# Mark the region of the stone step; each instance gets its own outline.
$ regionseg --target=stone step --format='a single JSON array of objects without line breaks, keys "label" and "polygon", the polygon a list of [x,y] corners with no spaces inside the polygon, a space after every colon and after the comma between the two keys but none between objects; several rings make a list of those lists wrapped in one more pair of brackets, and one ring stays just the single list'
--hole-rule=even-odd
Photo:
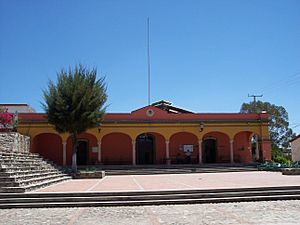
[{"label": "stone step", "polygon": [[30,158],[34,159],[37,158],[41,158],[41,156],[39,155],[23,154],[23,155],[6,154],[2,154],[0,153],[1,158]]},{"label": "stone step", "polygon": [[0,161],[0,164],[2,168],[17,167],[23,167],[30,166],[28,167],[37,166],[49,166],[58,167],[51,162],[45,161],[25,161],[23,162],[15,162],[7,163],[9,162],[1,163]]},{"label": "stone step", "polygon": [[3,177],[7,177],[22,176],[26,175],[35,174],[43,172],[44,173],[51,172],[55,172],[59,171],[55,168],[48,168],[50,169],[36,170],[26,170],[12,171],[0,172],[0,176]]},{"label": "stone step", "polygon": [[21,156],[15,155],[1,155],[0,153],[1,158],[4,159],[41,159],[41,156],[37,155],[36,156],[26,155]]},{"label": "stone step", "polygon": [[54,168],[50,165],[39,165],[35,166],[20,166],[8,167],[4,167],[0,168],[0,172],[13,171],[20,171],[24,170],[27,171],[31,171],[47,169]]},{"label": "stone step", "polygon": [[8,167],[13,167],[28,166],[32,166],[45,165],[49,165],[53,166],[45,161],[40,161],[42,162],[36,161],[27,161],[19,162],[15,162],[11,161],[13,162],[0,162],[0,164],[1,164],[3,168]]},{"label": "stone step", "polygon": [[122,170],[105,170],[106,175],[112,176],[113,175],[141,175],[160,174],[175,174],[196,173],[211,173],[232,172],[236,172],[253,171],[257,171],[257,168],[194,168],[190,169],[188,168],[186,169],[152,169],[142,170],[138,169]]},{"label": "stone step", "polygon": [[0,155],[5,156],[13,156],[17,157],[20,156],[20,157],[24,156],[39,157],[40,157],[40,154],[36,153],[26,152],[28,153],[24,152],[20,152],[8,151],[1,151],[0,149]]},{"label": "stone step", "polygon": [[229,192],[209,193],[190,193],[188,189],[183,193],[168,193],[167,191],[159,193],[145,194],[143,192],[137,193],[134,195],[120,194],[116,192],[112,195],[97,195],[95,194],[82,196],[78,195],[68,196],[45,196],[41,195],[31,196],[25,196],[17,198],[6,198],[0,199],[0,203],[10,203],[17,202],[21,203],[36,202],[84,202],[86,201],[91,202],[95,202],[99,201],[103,202],[108,201],[131,201],[152,200],[156,200],[191,199],[214,198],[240,197],[258,196],[262,196],[291,195],[300,195],[300,190],[268,191],[251,191],[239,192],[233,191]]},{"label": "stone step", "polygon": [[71,177],[66,176],[62,176],[54,179],[48,180],[42,182],[29,184],[25,186],[19,187],[0,187],[0,192],[7,193],[24,193],[24,192],[33,190],[44,187],[48,186],[52,184],[64,181],[71,179]]},{"label": "stone step", "polygon": [[3,157],[5,158],[1,158],[0,161],[1,162],[5,163],[6,162],[26,162],[24,161],[29,162],[27,161],[32,162],[38,162],[45,161],[41,158],[33,158],[29,157],[25,158],[26,157],[18,158],[11,157],[7,158],[9,157]]},{"label": "stone step", "polygon": [[7,176],[3,174],[7,173],[8,175],[9,176],[15,176],[27,174],[38,173],[52,171],[57,170],[55,171],[60,171],[55,168],[50,167],[46,168],[42,168],[37,167],[33,168],[27,168],[16,170],[9,170],[11,169],[1,171],[0,173],[2,176],[3,177]]},{"label": "stone step", "polygon": [[136,206],[159,205],[163,205],[186,204],[205,204],[218,203],[241,202],[268,201],[289,200],[300,200],[300,195],[293,196],[287,195],[283,195],[281,196],[264,196],[252,197],[254,196],[246,197],[239,197],[217,198],[191,199],[177,199],[169,200],[171,199],[163,200],[150,200],[128,201],[108,201],[100,202],[102,201],[88,202],[89,201],[81,202],[47,202],[39,203],[41,202],[35,203],[8,203],[0,204],[0,209],[21,208],[46,208],[55,207],[53,208],[62,207],[68,208],[71,207],[109,207],[132,206]]},{"label": "stone step", "polygon": [[275,187],[271,187],[274,189],[262,188],[250,188],[214,190],[191,190],[169,191],[150,191],[128,192],[92,192],[70,193],[35,193],[13,194],[0,194],[0,208],[19,208],[52,207],[78,207],[101,206],[120,206],[143,205],[181,204],[208,203],[233,202],[258,201],[281,200],[285,200],[300,199],[300,190],[293,187],[289,188]]},{"label": "stone step", "polygon": [[55,179],[59,177],[65,176],[65,175],[61,173],[57,173],[55,174],[50,174],[45,176],[32,178],[27,179],[23,180],[16,180],[12,182],[13,181],[4,181],[0,183],[0,187],[6,187],[10,186],[17,187],[28,186],[29,184],[33,184],[41,182],[45,182],[43,181],[48,180]]},{"label": "stone step", "polygon": [[60,171],[54,170],[50,172],[41,172],[33,173],[22,175],[7,176],[3,176],[3,178],[0,174],[0,182],[6,182],[4,181],[10,182],[19,181],[34,178],[46,176],[56,174],[63,174]]},{"label": "stone step", "polygon": [[17,163],[32,162],[41,162],[46,161],[41,158],[33,158],[27,157],[29,158],[14,158],[16,159],[12,158],[0,158],[0,163]]},{"label": "stone step", "polygon": [[36,153],[28,153],[14,152],[10,152],[0,151],[0,156],[3,157],[7,156],[20,157],[32,157],[32,158],[36,157],[40,157],[40,155]]},{"label": "stone step", "polygon": [[20,162],[20,163],[28,161],[29,162],[37,162],[46,161],[42,159],[44,158],[30,158],[32,157],[24,158],[26,157],[19,158],[15,158],[11,157],[9,158],[0,158],[0,162],[3,163],[8,162],[6,163],[15,162]]},{"label": "stone step", "polygon": [[20,185],[14,181],[15,182],[5,181],[1,181],[0,186],[0,188],[5,187],[12,187],[10,186],[14,187],[18,187]]},{"label": "stone step", "polygon": [[19,183],[19,186],[27,186],[31,184],[42,183],[48,180],[51,180],[56,179],[62,177],[66,176],[65,175],[61,173],[57,173],[59,174],[54,174],[41,177],[27,179],[25,180],[18,180],[17,183]]},{"label": "stone step", "polygon": [[151,195],[168,195],[172,194],[177,195],[177,194],[181,195],[188,194],[212,194],[233,193],[231,192],[239,193],[243,193],[248,192],[252,193],[267,192],[267,193],[292,192],[296,191],[297,193],[300,189],[300,186],[267,186],[265,187],[250,187],[230,188],[208,189],[194,189],[172,190],[147,190],[139,191],[141,190],[135,191],[107,191],[93,192],[95,191],[87,192],[39,192],[17,193],[0,193],[0,199],[24,198],[38,198],[51,197],[55,198],[68,197],[87,197],[96,196],[94,197],[101,196],[127,196],[146,195],[144,196]]},{"label": "stone step", "polygon": [[7,165],[9,164],[3,164],[1,165],[1,169],[6,170],[6,171],[9,170],[23,170],[27,168],[29,169],[27,170],[32,170],[32,168],[45,168],[54,167],[50,164],[46,163],[26,163],[22,164],[13,164]]}]

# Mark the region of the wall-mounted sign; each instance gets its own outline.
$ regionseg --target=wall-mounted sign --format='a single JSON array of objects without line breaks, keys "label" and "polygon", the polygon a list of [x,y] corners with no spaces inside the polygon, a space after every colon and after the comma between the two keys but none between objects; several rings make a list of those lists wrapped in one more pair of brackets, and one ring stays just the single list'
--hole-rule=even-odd
[{"label": "wall-mounted sign", "polygon": [[188,156],[192,154],[193,152],[193,145],[183,145],[183,152]]},{"label": "wall-mounted sign", "polygon": [[97,153],[98,151],[98,147],[92,147],[92,153]]}]

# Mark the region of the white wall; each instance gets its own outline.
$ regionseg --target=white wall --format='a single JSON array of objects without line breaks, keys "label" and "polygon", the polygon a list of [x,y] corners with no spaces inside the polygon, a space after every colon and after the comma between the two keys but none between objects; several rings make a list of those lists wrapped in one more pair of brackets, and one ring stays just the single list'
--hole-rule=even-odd
[{"label": "white wall", "polygon": [[291,142],[292,154],[292,160],[295,161],[300,161],[300,137],[295,140]]}]

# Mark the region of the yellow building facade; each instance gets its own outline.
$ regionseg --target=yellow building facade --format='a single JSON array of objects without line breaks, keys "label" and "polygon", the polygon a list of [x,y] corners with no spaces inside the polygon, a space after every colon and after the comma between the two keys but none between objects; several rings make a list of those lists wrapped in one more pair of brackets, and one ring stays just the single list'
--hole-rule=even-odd
[{"label": "yellow building facade", "polygon": [[[79,145],[77,155],[78,165],[104,164],[108,165],[115,164],[187,164],[232,163],[250,163],[254,161],[271,160],[271,147],[268,129],[268,113],[262,113],[257,114],[231,113],[196,113],[175,107],[168,103],[162,102],[141,108],[130,113],[109,113],[105,115],[102,123],[96,128],[90,129],[79,135]],[[67,166],[71,164],[72,150],[72,142],[69,134],[61,134],[56,132],[52,125],[48,124],[46,115],[39,113],[24,113],[19,115],[18,132],[31,137],[31,151],[36,152],[60,165]]]}]

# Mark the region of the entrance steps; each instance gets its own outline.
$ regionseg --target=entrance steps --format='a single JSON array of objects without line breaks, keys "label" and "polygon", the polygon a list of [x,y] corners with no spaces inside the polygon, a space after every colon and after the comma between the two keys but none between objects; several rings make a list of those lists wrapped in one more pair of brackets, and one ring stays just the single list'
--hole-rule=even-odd
[{"label": "entrance steps", "polygon": [[270,187],[248,188],[227,189],[189,190],[150,191],[117,192],[82,192],[76,193],[72,192],[66,193],[53,193],[13,193],[0,193],[0,209],[9,208],[31,208],[54,207],[80,207],[123,206],[157,205],[174,204],[190,204],[213,203],[238,202],[255,201],[294,200],[300,200],[300,186],[287,186],[285,187]]},{"label": "entrance steps", "polygon": [[178,165],[151,165],[145,166],[147,165],[127,166],[126,165],[120,166],[102,166],[97,169],[104,170],[106,175],[110,176],[111,175],[136,175],[171,174],[176,174],[199,173],[211,173],[234,172],[242,172],[257,171],[257,164],[217,164],[199,165],[183,164]]},{"label": "entrance steps", "polygon": [[23,192],[32,190],[46,186],[55,183],[70,179],[71,178],[64,174],[52,163],[45,160],[37,154],[33,153],[24,153],[0,150],[0,192]]}]

